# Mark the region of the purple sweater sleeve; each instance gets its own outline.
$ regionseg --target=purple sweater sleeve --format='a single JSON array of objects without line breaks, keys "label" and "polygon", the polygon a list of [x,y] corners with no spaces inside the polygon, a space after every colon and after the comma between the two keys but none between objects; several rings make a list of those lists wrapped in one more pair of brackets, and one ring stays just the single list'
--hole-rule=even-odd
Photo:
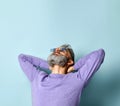
[{"label": "purple sweater sleeve", "polygon": [[99,50],[94,51],[84,57],[80,59],[75,63],[74,68],[76,70],[78,70],[77,73],[78,78],[81,78],[85,83],[86,85],[87,83],[92,76],[100,67],[104,60],[105,54],[104,50],[103,49],[99,49]]},{"label": "purple sweater sleeve", "polygon": [[44,60],[40,58],[31,56],[30,55],[20,54],[18,57],[19,62],[22,69],[30,81],[32,81],[34,78],[39,72],[38,67],[46,69],[50,68],[49,67],[47,61]]}]

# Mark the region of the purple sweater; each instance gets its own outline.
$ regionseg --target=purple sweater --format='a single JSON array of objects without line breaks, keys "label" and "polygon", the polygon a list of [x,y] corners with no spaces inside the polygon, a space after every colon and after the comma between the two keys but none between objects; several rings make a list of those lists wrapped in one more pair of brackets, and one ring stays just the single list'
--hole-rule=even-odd
[{"label": "purple sweater", "polygon": [[[48,63],[44,60],[40,58],[35,57],[28,55],[21,54],[19,55],[19,59],[20,65],[22,69],[30,81],[31,85],[32,97],[32,102],[33,106],[79,106],[80,102],[81,95],[82,91],[85,86],[89,81],[93,74],[98,70],[102,63],[104,59],[105,53],[103,49],[99,49],[99,50],[94,51],[78,60],[75,64],[73,68],[77,71],[73,73],[73,72],[66,74],[54,74],[52,73],[48,74],[42,70],[42,68],[47,69],[49,68]],[[40,67],[39,71],[38,68],[38,67]]]}]

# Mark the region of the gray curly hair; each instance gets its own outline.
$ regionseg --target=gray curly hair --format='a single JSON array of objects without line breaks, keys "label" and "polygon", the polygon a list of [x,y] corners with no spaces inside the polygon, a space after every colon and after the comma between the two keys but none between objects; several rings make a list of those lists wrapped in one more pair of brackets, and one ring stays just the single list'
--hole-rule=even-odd
[{"label": "gray curly hair", "polygon": [[70,44],[64,44],[60,46],[60,48],[64,48],[69,51],[70,54],[72,58],[74,64],[74,59],[75,55],[74,57],[74,52]]}]

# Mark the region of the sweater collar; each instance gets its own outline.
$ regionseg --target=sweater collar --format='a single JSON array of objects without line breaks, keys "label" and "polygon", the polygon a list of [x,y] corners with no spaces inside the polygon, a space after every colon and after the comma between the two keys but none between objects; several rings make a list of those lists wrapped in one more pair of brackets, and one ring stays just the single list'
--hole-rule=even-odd
[{"label": "sweater collar", "polygon": [[53,73],[49,74],[50,77],[54,77],[59,78],[63,77],[67,74],[58,74]]}]

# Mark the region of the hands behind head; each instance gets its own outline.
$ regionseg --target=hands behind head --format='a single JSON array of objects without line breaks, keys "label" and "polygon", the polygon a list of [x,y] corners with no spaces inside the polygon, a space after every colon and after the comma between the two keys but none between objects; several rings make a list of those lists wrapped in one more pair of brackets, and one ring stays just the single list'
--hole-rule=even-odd
[{"label": "hands behind head", "polygon": [[67,71],[67,73],[69,73],[73,71],[74,71],[74,67],[72,66],[70,66]]}]

